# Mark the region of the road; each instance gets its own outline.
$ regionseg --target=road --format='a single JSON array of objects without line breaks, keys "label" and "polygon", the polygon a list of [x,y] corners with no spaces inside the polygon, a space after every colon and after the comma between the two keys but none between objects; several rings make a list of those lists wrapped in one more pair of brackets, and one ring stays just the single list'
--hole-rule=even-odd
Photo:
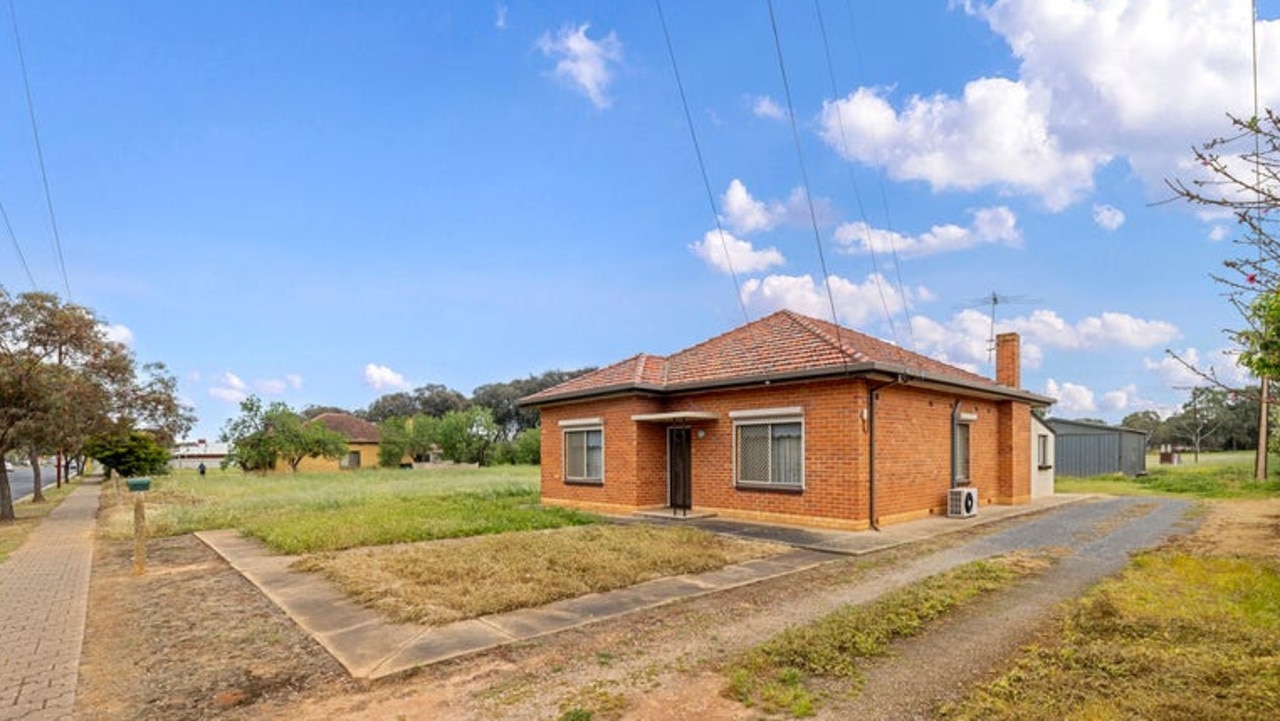
[{"label": "road", "polygon": [[[9,479],[12,496],[15,500],[23,498],[33,492],[33,473],[31,467],[17,466],[8,472]],[[46,488],[55,484],[56,479],[54,466],[43,466],[42,471],[42,485]]]}]

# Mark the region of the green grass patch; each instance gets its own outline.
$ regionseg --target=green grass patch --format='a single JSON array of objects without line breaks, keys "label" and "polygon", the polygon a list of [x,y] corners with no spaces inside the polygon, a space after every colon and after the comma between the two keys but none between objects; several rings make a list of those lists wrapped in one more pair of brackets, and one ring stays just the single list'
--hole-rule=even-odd
[{"label": "green grass patch", "polygon": [[[431,540],[593,523],[595,518],[569,509],[539,506],[537,467],[501,467],[493,468],[403,469],[264,475],[212,472],[203,479],[190,470],[155,478],[147,498],[149,535],[157,536],[179,535],[203,530],[234,528],[261,540],[279,553],[296,554],[332,551],[357,547]],[[132,518],[124,497],[121,503],[108,510],[102,526],[107,537],[124,539],[132,536]],[[114,493],[106,492],[108,506],[113,503]]]},{"label": "green grass patch", "polygon": [[50,487],[44,489],[45,502],[41,503],[22,502],[14,505],[15,520],[0,522],[0,563],[6,561],[10,555],[22,545],[30,534],[41,521],[70,494],[74,487],[71,483],[65,481],[61,489]]},{"label": "green grass patch", "polygon": [[[342,586],[355,599],[398,620],[436,625],[512,610],[539,606],[558,600],[614,590],[661,577],[714,570],[730,564],[776,554],[785,548],[771,544],[738,541],[693,528],[605,524],[545,531],[526,531],[437,543],[411,544],[355,549],[341,553],[308,556],[294,565],[302,570],[322,573]],[[601,653],[596,658],[602,666],[611,664],[615,656]]]},{"label": "green grass patch", "polygon": [[1106,581],[1069,607],[1057,645],[1031,649],[1007,674],[943,714],[947,719],[1054,719],[1183,719],[1280,719],[1280,565],[1275,560],[1194,556],[1161,550],[1138,557],[1119,578]]},{"label": "green grass patch", "polygon": [[1017,579],[1045,568],[1048,562],[1018,556],[970,563],[890,593],[871,604],[846,606],[806,626],[793,627],[752,649],[728,668],[730,695],[738,701],[771,713],[780,713],[799,718],[814,715],[825,694],[818,689],[825,681],[857,689],[863,680],[858,666],[862,659],[884,655],[894,640],[919,634],[928,623],[982,595],[1012,585]]},{"label": "green grass patch", "polygon": [[[1115,475],[1081,478],[1060,477],[1056,480],[1055,491],[1063,493],[1099,493],[1113,495],[1170,495],[1209,499],[1239,499],[1264,498],[1280,495],[1280,478],[1274,474],[1267,481],[1259,483],[1253,477],[1253,455],[1250,451],[1229,453],[1201,454],[1201,462],[1197,464],[1189,462],[1190,455],[1184,454],[1184,464],[1173,466],[1148,465],[1149,472],[1147,476],[1132,478]],[[1280,468],[1280,456],[1271,458],[1271,468]]]}]

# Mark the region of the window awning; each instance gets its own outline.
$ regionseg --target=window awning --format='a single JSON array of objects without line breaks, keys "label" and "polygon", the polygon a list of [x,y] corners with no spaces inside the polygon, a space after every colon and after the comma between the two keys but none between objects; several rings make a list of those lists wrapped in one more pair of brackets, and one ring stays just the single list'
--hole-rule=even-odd
[{"label": "window awning", "polygon": [[705,411],[675,411],[670,412],[632,415],[632,420],[638,422],[651,422],[658,423],[715,420],[719,419],[719,414]]}]

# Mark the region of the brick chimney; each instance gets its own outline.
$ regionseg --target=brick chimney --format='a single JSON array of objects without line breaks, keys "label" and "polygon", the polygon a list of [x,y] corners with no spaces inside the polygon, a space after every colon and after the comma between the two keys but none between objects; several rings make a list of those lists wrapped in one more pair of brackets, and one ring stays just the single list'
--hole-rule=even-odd
[{"label": "brick chimney", "polygon": [[1004,333],[996,336],[996,382],[1002,385],[1020,390],[1020,336],[1016,333]]}]

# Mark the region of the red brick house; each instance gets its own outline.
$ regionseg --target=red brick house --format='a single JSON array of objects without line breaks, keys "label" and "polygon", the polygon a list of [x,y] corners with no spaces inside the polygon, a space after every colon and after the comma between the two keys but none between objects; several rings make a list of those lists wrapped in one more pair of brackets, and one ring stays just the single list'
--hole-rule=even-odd
[{"label": "red brick house", "polygon": [[1028,503],[1031,499],[1031,408],[1049,406],[1054,400],[1019,389],[1019,336],[1002,334],[997,341],[997,382],[845,328],[789,311],[781,311],[666,357],[641,354],[522,399],[520,404],[540,409],[542,432],[541,498],[544,503],[612,513],[659,508],[681,509],[763,521],[855,529],[946,513],[951,488],[973,488],[979,505]]}]

